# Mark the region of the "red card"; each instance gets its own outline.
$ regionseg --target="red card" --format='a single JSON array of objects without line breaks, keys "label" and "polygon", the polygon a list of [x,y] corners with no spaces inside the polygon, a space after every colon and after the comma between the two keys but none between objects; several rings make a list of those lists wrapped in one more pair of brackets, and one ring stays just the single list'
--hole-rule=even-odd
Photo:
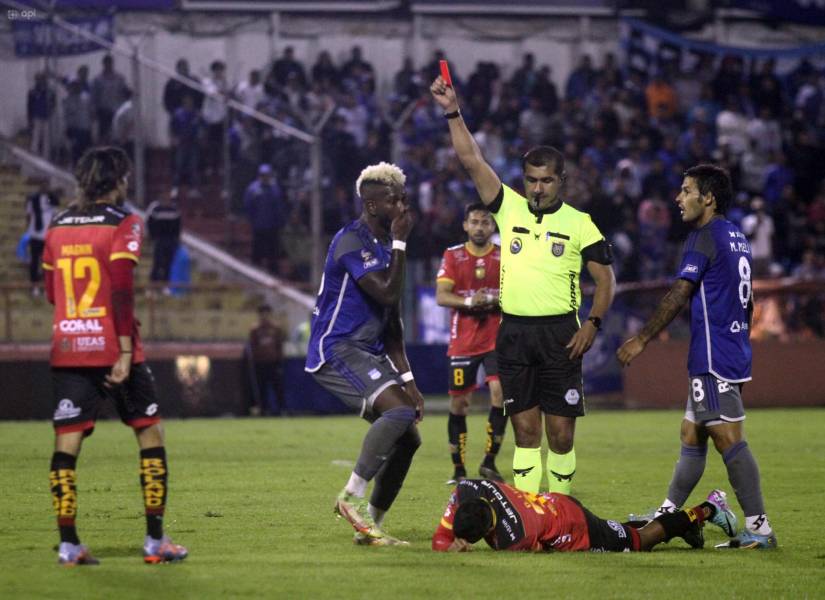
[{"label": "red card", "polygon": [[452,87],[452,82],[449,70],[448,63],[446,60],[440,60],[440,69],[442,78],[448,86]]}]

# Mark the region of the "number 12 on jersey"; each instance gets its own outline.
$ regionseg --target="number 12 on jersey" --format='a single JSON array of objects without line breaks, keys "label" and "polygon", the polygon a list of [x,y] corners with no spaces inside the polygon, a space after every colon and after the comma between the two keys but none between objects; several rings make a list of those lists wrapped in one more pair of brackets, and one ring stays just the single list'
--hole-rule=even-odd
[{"label": "number 12 on jersey", "polygon": [[[106,306],[92,306],[100,287],[101,279],[100,265],[97,259],[91,255],[74,258],[61,258],[56,261],[56,266],[60,270],[63,282],[66,304],[66,318],[93,318],[106,316]],[[74,282],[82,279],[88,279],[85,289],[81,295],[78,303],[76,299]]]}]

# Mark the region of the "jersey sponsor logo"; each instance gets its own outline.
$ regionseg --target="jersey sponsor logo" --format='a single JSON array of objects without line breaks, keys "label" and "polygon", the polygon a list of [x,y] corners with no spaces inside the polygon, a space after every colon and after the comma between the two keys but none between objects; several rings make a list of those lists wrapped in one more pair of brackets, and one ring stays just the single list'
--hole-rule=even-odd
[{"label": "jersey sponsor logo", "polygon": [[74,346],[74,351],[79,352],[86,352],[103,351],[106,347],[106,341],[104,336],[81,336],[83,337],[78,337],[73,340]]},{"label": "jersey sponsor logo", "polygon": [[138,250],[139,246],[138,242],[136,241],[130,241],[127,245],[128,250],[132,252],[136,252]]},{"label": "jersey sponsor logo", "polygon": [[511,241],[510,246],[510,250],[511,254],[518,254],[522,249],[522,242],[520,238],[516,237]]},{"label": "jersey sponsor logo", "polygon": [[103,223],[106,218],[103,214],[96,216],[67,216],[58,220],[58,225],[85,224],[92,224]]},{"label": "jersey sponsor logo", "polygon": [[552,254],[556,257],[560,257],[563,255],[565,248],[565,244],[560,242],[553,242],[551,248]]},{"label": "jersey sponsor logo", "polygon": [[381,377],[381,373],[378,369],[374,368],[368,372],[368,377],[369,375],[370,379],[374,381],[379,379]]},{"label": "jersey sponsor logo", "polygon": [[689,264],[687,264],[683,269],[684,274],[685,273],[698,273],[699,270],[697,265]]},{"label": "jersey sponsor logo", "polygon": [[746,322],[733,321],[728,329],[732,333],[738,333],[744,331],[748,331],[749,327],[748,323]]},{"label": "jersey sponsor logo", "polygon": [[53,417],[54,420],[64,420],[74,418],[81,414],[81,408],[75,406],[71,399],[63,398],[58,404]]},{"label": "jersey sponsor logo", "polygon": [[569,543],[572,541],[572,534],[564,534],[557,537],[551,542],[550,547],[554,547],[558,546],[562,544]]},{"label": "jersey sponsor logo", "polygon": [[99,319],[66,319],[60,321],[58,325],[59,330],[63,333],[103,333],[104,329]]},{"label": "jersey sponsor logo", "polygon": [[576,285],[577,273],[574,271],[568,271],[568,275],[570,283],[570,306],[573,311],[577,310],[577,292]]},{"label": "jersey sponsor logo", "polygon": [[570,405],[574,405],[578,403],[580,399],[580,395],[577,389],[573,388],[568,389],[565,395],[565,401]]}]

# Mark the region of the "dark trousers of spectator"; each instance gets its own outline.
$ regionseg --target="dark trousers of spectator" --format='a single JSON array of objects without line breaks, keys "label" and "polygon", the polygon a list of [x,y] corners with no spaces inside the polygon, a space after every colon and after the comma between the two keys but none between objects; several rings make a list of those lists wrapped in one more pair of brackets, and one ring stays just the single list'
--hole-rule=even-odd
[{"label": "dark trousers of spectator", "polygon": [[222,122],[206,125],[206,131],[204,153],[204,167],[208,169],[217,169],[222,165],[224,133],[224,122]]},{"label": "dark trousers of spectator", "polygon": [[274,273],[277,268],[277,263],[280,253],[280,243],[279,230],[274,229],[253,229],[252,250],[252,263],[258,265]]},{"label": "dark trousers of spectator", "polygon": [[[270,413],[274,415],[279,415],[285,410],[285,406],[282,381],[283,369],[281,362],[254,362],[255,382],[257,390],[257,394],[253,394],[253,399],[257,398],[259,404],[260,414],[265,414]],[[274,391],[275,403],[270,412],[267,402],[270,388]]]},{"label": "dark trousers of spectator", "polygon": [[150,280],[154,282],[169,282],[170,268],[179,244],[178,238],[173,239],[159,239],[154,241],[153,258],[153,262],[150,276]]},{"label": "dark trousers of spectator", "polygon": [[74,128],[68,128],[66,134],[71,146],[72,163],[76,163],[87,149],[92,145],[92,134],[90,130]]},{"label": "dark trousers of spectator", "polygon": [[29,274],[31,283],[35,283],[41,280],[42,271],[41,262],[43,252],[45,244],[44,240],[30,239],[29,242],[29,249],[30,257]]},{"label": "dark trousers of spectator", "polygon": [[199,165],[199,149],[196,142],[187,142],[185,141],[176,145],[175,150],[175,158],[173,180],[173,185],[177,187],[185,184],[197,188],[199,183],[198,171]]},{"label": "dark trousers of spectator", "polygon": [[112,123],[114,115],[114,112],[104,108],[98,108],[96,111],[96,116],[98,127],[98,143],[108,143],[111,131]]}]

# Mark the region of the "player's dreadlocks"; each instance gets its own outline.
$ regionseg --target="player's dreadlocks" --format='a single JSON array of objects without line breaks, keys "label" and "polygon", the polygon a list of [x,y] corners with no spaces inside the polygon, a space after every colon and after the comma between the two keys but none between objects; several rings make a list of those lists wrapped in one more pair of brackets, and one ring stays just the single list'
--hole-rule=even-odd
[{"label": "player's dreadlocks", "polygon": [[85,152],[78,162],[75,173],[80,193],[79,203],[82,210],[88,209],[92,204],[118,187],[131,171],[131,163],[125,152],[119,148],[113,147],[94,147]]},{"label": "player's dreadlocks", "polygon": [[484,498],[476,497],[460,504],[455,513],[453,524],[453,530],[455,537],[464,539],[471,543],[474,543],[481,539],[491,528],[494,524],[494,512],[492,507],[489,502]]}]

